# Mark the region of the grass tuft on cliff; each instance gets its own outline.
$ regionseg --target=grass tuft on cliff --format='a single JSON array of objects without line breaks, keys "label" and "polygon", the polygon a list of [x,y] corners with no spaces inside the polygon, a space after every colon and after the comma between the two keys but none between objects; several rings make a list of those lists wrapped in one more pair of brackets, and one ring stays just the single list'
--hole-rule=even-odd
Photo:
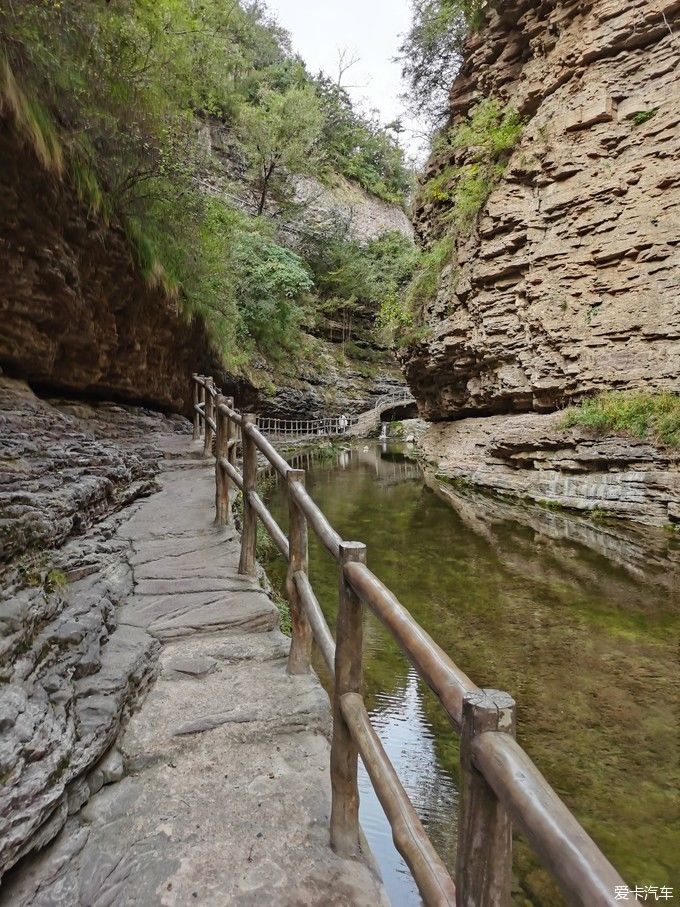
[{"label": "grass tuft on cliff", "polygon": [[675,448],[680,448],[680,395],[668,392],[656,394],[637,392],[609,392],[585,400],[577,406],[566,411],[563,422],[563,427],[583,426],[603,434],[622,432],[641,439],[647,439],[655,443]]},{"label": "grass tuft on cliff", "polygon": [[399,347],[405,347],[421,341],[424,337],[422,325],[426,308],[436,297],[444,269],[455,261],[456,244],[459,239],[471,234],[494,188],[501,180],[513,151],[521,137],[525,122],[513,108],[505,105],[498,99],[486,98],[475,106],[467,117],[440,135],[434,143],[433,152],[437,158],[444,160],[447,164],[420,187],[420,201],[434,207],[433,237],[428,246],[418,254],[410,284],[395,304],[393,300],[385,300],[380,313],[380,320],[392,333],[392,341]]},{"label": "grass tuft on cliff", "polygon": [[59,177],[63,176],[64,166],[64,155],[61,143],[52,118],[40,102],[25,92],[19,84],[7,59],[3,57],[0,61],[0,113],[8,114],[14,122],[17,132],[33,151],[44,168]]}]

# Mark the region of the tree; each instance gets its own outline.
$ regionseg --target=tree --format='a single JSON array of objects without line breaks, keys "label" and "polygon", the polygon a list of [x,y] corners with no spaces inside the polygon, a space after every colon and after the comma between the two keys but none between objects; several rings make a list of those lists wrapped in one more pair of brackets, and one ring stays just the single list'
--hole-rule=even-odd
[{"label": "tree", "polygon": [[284,172],[292,174],[313,172],[318,160],[318,144],[321,133],[323,118],[316,94],[312,85],[292,88],[282,93],[268,89],[263,92],[258,105],[242,109],[240,119],[240,137],[251,165],[258,194],[257,215],[262,216],[276,177]]},{"label": "tree", "polygon": [[420,115],[425,115],[434,128],[438,128],[446,116],[448,93],[460,67],[464,41],[470,31],[483,25],[486,0],[413,0],[413,19],[411,27],[400,49],[403,76],[411,86],[410,105]]}]

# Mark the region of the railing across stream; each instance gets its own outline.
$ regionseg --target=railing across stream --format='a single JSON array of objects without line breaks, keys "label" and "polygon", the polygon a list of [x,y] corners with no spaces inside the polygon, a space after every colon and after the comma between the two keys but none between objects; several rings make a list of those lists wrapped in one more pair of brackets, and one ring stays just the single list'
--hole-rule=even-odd
[{"label": "railing across stream", "polygon": [[[288,564],[286,590],[291,612],[292,637],[287,670],[292,674],[309,674],[314,640],[333,679],[333,728],[330,765],[332,792],[329,844],[343,857],[359,856],[361,845],[357,768],[360,755],[391,827],[394,843],[409,867],[425,904],[465,907],[505,907],[510,904],[513,826],[523,834],[570,904],[592,907],[618,904],[617,892],[629,891],[622,878],[564,804],[516,740],[516,704],[507,692],[478,688],[423,629],[367,565],[366,545],[342,539],[305,489],[305,471],[292,468],[257,427],[257,415],[236,412],[233,400],[222,395],[210,377],[194,375],[194,439],[203,437],[205,457],[216,457],[216,521],[224,526],[233,520],[231,504],[235,487],[243,493],[243,520],[239,573],[256,574],[256,531],[259,518]],[[388,630],[417,672],[434,692],[460,739],[460,792],[455,883],[429,839],[373,727],[362,696],[363,607],[369,607]],[[309,579],[308,532],[310,527],[339,566],[338,613],[334,640]],[[288,484],[289,534],[287,538],[257,492],[259,451]],[[236,467],[238,445],[242,450],[242,472]]]}]

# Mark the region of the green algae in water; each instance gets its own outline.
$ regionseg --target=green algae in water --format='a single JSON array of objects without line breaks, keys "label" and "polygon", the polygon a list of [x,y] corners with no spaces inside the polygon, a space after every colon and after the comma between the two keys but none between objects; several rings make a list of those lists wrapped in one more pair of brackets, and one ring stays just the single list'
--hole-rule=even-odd
[{"label": "green algae in water", "polygon": [[[679,890],[680,695],[677,659],[680,573],[672,540],[653,556],[640,555],[635,538],[548,510],[470,494],[468,489],[448,488],[448,504],[426,487],[416,466],[394,451],[371,447],[340,453],[336,461],[315,464],[311,457],[296,465],[308,469],[307,487],[341,535],[367,542],[369,565],[454,660],[479,685],[508,690],[518,701],[518,738],[543,773],[630,885],[672,885]],[[365,696],[376,727],[437,849],[454,870],[459,742],[435,696],[421,685],[385,629],[369,613],[365,633]],[[381,864],[390,896],[395,904],[419,903],[414,884],[393,851],[385,821],[365,779],[362,784],[362,821]],[[550,907],[563,903],[524,841],[516,840],[514,904]],[[336,613],[337,567],[310,532],[310,572],[314,587],[332,630]],[[271,490],[267,500],[282,527],[288,522],[284,489],[280,484]],[[286,574],[283,563],[274,561],[267,566],[271,577],[281,583]]]}]

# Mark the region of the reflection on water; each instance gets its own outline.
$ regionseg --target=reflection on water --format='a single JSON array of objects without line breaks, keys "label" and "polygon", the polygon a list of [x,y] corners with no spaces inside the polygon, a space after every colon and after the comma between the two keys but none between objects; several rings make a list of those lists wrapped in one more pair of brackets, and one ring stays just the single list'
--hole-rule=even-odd
[{"label": "reflection on water", "polygon": [[[675,885],[680,893],[678,810],[680,771],[680,696],[678,670],[679,597],[677,544],[670,536],[595,525],[574,517],[510,503],[447,486],[429,489],[416,465],[405,459],[398,448],[372,445],[345,452],[326,462],[302,454],[293,465],[308,470],[307,487],[340,534],[367,543],[369,565],[466,673],[480,685],[509,690],[518,701],[518,737],[539,767],[630,884]],[[377,731],[437,849],[454,868],[457,800],[457,740],[434,696],[424,688],[381,625],[368,614],[365,635],[365,696]],[[411,877],[391,844],[391,834],[367,778],[362,774],[362,823],[382,869],[393,905],[418,904]],[[551,907],[562,902],[522,841],[516,842],[514,904]],[[314,538],[310,538],[311,579],[330,625],[334,629],[337,591],[336,566]],[[270,507],[282,526],[286,526],[285,490],[277,485],[269,495]],[[272,578],[281,582],[285,571],[281,561],[268,565]]]}]

